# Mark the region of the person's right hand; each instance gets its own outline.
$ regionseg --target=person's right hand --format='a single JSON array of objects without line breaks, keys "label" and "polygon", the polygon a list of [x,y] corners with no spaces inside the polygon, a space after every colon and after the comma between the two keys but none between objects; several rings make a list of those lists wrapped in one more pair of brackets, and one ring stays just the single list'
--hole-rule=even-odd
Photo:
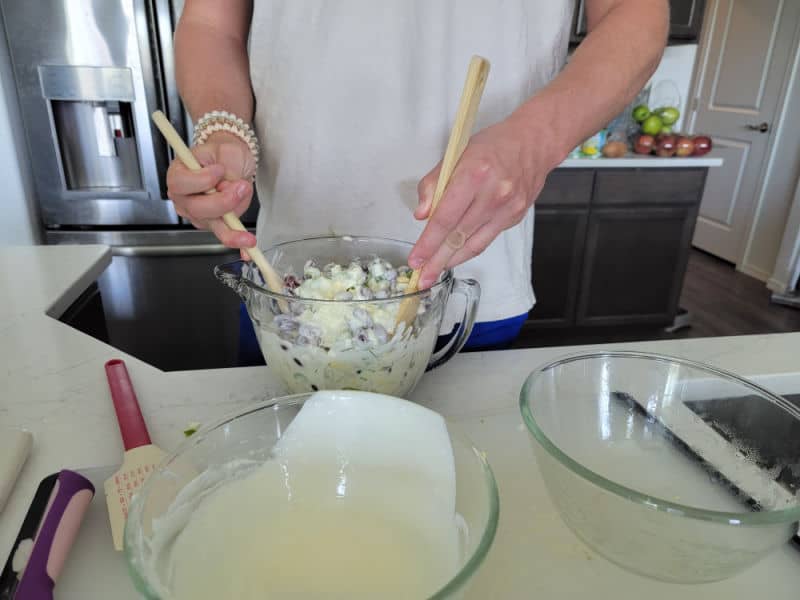
[{"label": "person's right hand", "polygon": [[[225,132],[214,132],[205,143],[191,149],[203,169],[194,172],[177,159],[170,164],[167,173],[168,196],[173,202],[178,215],[189,220],[197,229],[209,229],[228,248],[248,248],[256,245],[256,237],[250,233],[231,230],[220,218],[229,211],[240,217],[247,209],[252,199],[253,189],[251,182],[255,169],[255,161],[249,148],[238,136]],[[207,194],[207,190],[216,190],[215,194]]]}]

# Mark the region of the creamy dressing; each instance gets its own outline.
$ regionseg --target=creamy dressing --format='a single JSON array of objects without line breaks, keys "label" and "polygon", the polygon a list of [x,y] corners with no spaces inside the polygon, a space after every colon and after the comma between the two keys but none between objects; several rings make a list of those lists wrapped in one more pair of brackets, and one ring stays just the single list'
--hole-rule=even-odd
[{"label": "creamy dressing", "polygon": [[[425,313],[432,310],[425,299],[420,303],[419,312],[424,316],[413,329],[394,331],[398,313],[411,272],[407,266],[395,267],[377,256],[367,261],[354,261],[347,265],[332,263],[320,268],[312,261],[307,262],[300,280],[292,274],[285,275],[286,292],[298,299],[290,302],[289,314],[276,315],[273,320],[256,324],[256,334],[267,364],[281,377],[289,390],[295,393],[316,391],[323,389],[355,389],[401,396],[406,395],[424,373],[438,336],[439,315]],[[327,302],[308,302],[304,300],[323,300]]]},{"label": "creamy dressing", "polygon": [[256,329],[256,334],[266,361],[271,369],[281,378],[292,393],[297,393],[328,389],[354,389],[400,396],[404,396],[425,372],[429,359],[439,332],[433,328],[426,328],[404,339],[395,339],[379,347],[361,349],[351,346],[340,347],[335,345],[328,349],[314,346],[302,346],[288,342],[266,327]]},{"label": "creamy dressing", "polygon": [[[358,392],[327,392],[313,395],[285,431],[268,460],[256,466],[242,460],[201,475],[180,494],[165,515],[154,521],[152,569],[164,600],[259,599],[268,598],[415,599],[430,597],[457,573],[465,545],[463,521],[455,512],[455,464],[446,425],[440,415],[422,407],[387,396]],[[409,432],[414,431],[413,449],[408,445]]]},{"label": "creamy dressing", "polygon": [[[441,523],[433,529],[424,528],[410,519],[386,516],[378,505],[353,499],[344,501],[333,496],[325,498],[304,498],[301,490],[284,488],[284,473],[279,462],[273,461],[264,465],[250,476],[221,488],[201,504],[169,552],[172,598],[176,600],[217,600],[221,598],[244,600],[270,598],[339,598],[351,600],[382,598],[405,598],[417,600],[430,596],[454,574],[458,565],[456,522]],[[392,472],[386,472],[387,494],[403,493],[391,480]]]}]

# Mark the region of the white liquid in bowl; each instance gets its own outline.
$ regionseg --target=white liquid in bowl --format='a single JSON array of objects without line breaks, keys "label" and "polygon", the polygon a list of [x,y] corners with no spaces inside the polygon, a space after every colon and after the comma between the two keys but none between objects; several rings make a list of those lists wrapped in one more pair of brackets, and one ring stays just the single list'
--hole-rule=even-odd
[{"label": "white liquid in bowl", "polygon": [[[202,504],[177,539],[170,553],[172,576],[171,591],[176,600],[292,598],[345,598],[350,600],[384,598],[424,599],[446,583],[458,568],[458,543],[454,520],[434,524],[434,529],[423,527],[412,518],[390,517],[372,503],[318,497],[308,500],[293,500],[281,488],[284,475],[278,463],[274,462],[258,469],[252,476],[222,487]],[[399,484],[391,485],[391,473],[386,473],[387,494],[404,494]]]},{"label": "white liquid in bowl", "polygon": [[[456,575],[460,565],[465,532],[462,519],[455,513],[455,465],[449,435],[442,417],[425,408],[398,399],[366,393],[321,392],[309,398],[273,450],[273,458],[251,469],[244,460],[199,476],[197,485],[187,486],[164,516],[154,521],[154,545],[151,579],[158,579],[161,596],[172,600],[235,598],[242,600],[270,598],[417,599],[429,597]],[[202,497],[197,489],[212,490]]]}]

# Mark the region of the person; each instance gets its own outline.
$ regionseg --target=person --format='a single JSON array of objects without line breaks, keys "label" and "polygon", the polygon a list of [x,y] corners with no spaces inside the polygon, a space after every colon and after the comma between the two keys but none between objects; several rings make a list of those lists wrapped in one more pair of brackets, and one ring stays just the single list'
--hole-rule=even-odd
[{"label": "person", "polygon": [[[467,347],[497,347],[515,339],[535,301],[531,273],[534,214],[533,205],[548,174],[580,143],[610,122],[634,97],[654,73],[666,42],[670,9],[667,0],[585,0],[588,34],[567,62],[573,0],[335,0],[187,0],[175,31],[176,73],[182,100],[200,132],[193,150],[204,169],[193,173],[176,160],[168,168],[167,185],[177,212],[198,227],[210,229],[226,246],[239,249],[325,234],[363,234],[415,241],[408,265],[422,268],[421,287],[429,287],[445,268],[454,268],[456,275],[476,278],[483,288],[476,325]],[[430,215],[432,195],[469,60],[474,53],[486,57],[492,63],[474,133],[434,214]],[[244,213],[253,195],[253,178],[260,202],[256,235],[230,230],[219,217],[226,212]],[[448,314],[443,332],[454,326],[456,319]]]}]

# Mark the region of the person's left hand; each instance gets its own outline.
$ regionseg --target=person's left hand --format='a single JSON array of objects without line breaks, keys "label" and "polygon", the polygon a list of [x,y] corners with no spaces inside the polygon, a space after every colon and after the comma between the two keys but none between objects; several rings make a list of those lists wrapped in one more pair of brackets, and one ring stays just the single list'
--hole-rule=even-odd
[{"label": "person's left hand", "polygon": [[[419,286],[422,290],[434,284],[443,270],[460,264],[480,254],[503,231],[520,222],[541,191],[545,178],[551,167],[551,161],[534,144],[530,133],[526,134],[521,125],[510,118],[475,134],[465,150],[437,207],[409,256],[409,266],[416,268],[422,267]],[[420,204],[413,215],[421,221],[428,218],[441,164],[439,164],[420,181],[418,188]]]}]

